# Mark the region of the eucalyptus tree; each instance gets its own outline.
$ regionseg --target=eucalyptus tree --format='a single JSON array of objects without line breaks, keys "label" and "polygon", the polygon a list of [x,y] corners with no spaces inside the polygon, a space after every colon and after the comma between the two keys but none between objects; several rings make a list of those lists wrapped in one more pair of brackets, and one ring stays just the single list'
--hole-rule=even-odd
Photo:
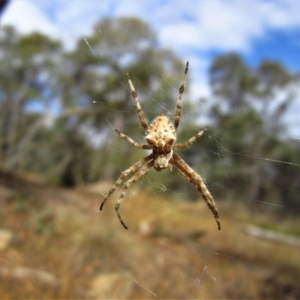
[{"label": "eucalyptus tree", "polygon": [[[256,68],[250,67],[238,54],[229,54],[218,57],[213,61],[209,71],[210,80],[213,96],[210,114],[215,126],[211,127],[212,137],[208,146],[218,155],[210,155],[214,172],[211,177],[222,186],[226,186],[228,198],[236,198],[241,190],[245,198],[253,201],[269,200],[273,202],[282,203],[286,202],[284,191],[295,189],[299,184],[299,176],[295,175],[298,171],[293,172],[294,176],[290,181],[290,189],[288,181],[281,185],[277,183],[288,177],[278,171],[287,170],[283,159],[288,154],[291,158],[296,149],[290,141],[286,139],[287,129],[283,121],[295,96],[293,87],[297,84],[297,77],[286,69],[278,62],[267,60],[262,61]],[[290,195],[293,200],[288,201],[295,203],[295,197]]]},{"label": "eucalyptus tree", "polygon": [[[95,151],[89,155],[79,155],[76,160],[79,165],[79,156],[84,160],[92,160],[90,173],[92,177],[110,180],[123,168],[128,159],[133,158],[136,152],[115,133],[114,128],[127,133],[142,142],[143,132],[139,126],[134,104],[125,73],[129,72],[147,118],[151,119],[159,113],[173,114],[184,65],[171,50],[159,48],[155,32],[144,22],[136,18],[123,18],[111,19],[107,18],[95,23],[92,34],[80,38],[74,50],[64,55],[64,62],[61,66],[61,103],[64,111],[60,116],[60,122],[67,124],[72,124],[72,131],[85,135],[89,140]],[[68,152],[70,162],[77,150],[72,150],[72,145]],[[75,134],[67,134],[66,139],[71,141]]]},{"label": "eucalyptus tree", "polygon": [[[0,36],[0,55],[1,59],[0,70],[0,80],[1,84],[0,91],[0,163],[2,167],[9,169],[15,169],[19,166],[23,166],[29,163],[28,151],[33,147],[32,141],[37,132],[43,127],[49,103],[55,92],[56,81],[55,80],[55,61],[61,52],[60,43],[40,33],[34,33],[27,35],[20,35],[11,27],[3,27]],[[39,112],[29,114],[28,112],[34,110],[39,106]]]}]

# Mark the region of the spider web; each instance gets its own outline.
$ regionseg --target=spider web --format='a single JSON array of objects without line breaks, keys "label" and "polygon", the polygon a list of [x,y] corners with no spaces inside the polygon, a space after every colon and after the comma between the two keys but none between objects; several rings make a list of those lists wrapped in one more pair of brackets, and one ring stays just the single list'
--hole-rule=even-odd
[{"label": "spider web", "polygon": [[[121,207],[121,214],[129,228],[128,232],[120,225],[113,227],[114,221],[119,222],[113,208],[122,190],[117,190],[99,215],[100,224],[106,228],[114,228],[110,232],[114,237],[106,237],[98,243],[102,245],[99,252],[100,259],[105,244],[112,243],[113,261],[111,270],[100,268],[99,272],[113,272],[124,273],[133,284],[136,298],[233,298],[256,297],[256,288],[260,281],[267,286],[275,282],[274,277],[285,280],[282,274],[287,270],[293,274],[292,261],[285,262],[279,254],[272,268],[268,271],[269,265],[261,266],[264,260],[268,260],[268,253],[284,252],[295,258],[292,246],[267,241],[263,234],[259,240],[250,234],[250,224],[262,228],[269,228],[273,221],[275,231],[284,232],[296,218],[280,216],[286,214],[287,206],[268,197],[264,200],[252,200],[253,207],[249,206],[246,195],[249,191],[246,187],[230,179],[229,175],[233,173],[239,174],[249,185],[253,185],[253,178],[245,175],[244,171],[240,165],[236,165],[232,157],[238,159],[243,166],[250,158],[253,163],[252,168],[270,169],[276,165],[285,166],[286,174],[300,168],[300,158],[281,160],[274,155],[264,156],[250,149],[231,149],[228,145],[228,140],[239,142],[237,134],[246,138],[263,129],[262,124],[258,122],[253,125],[232,129],[217,135],[214,130],[208,130],[199,140],[189,147],[197,150],[202,158],[200,163],[192,168],[203,177],[209,190],[219,190],[219,194],[214,197],[219,212],[222,229],[218,231],[212,214],[193,185],[184,190],[161,183],[167,178],[174,178],[178,181],[186,181],[174,167],[172,172],[151,170],[136,183],[131,186]],[[195,133],[207,126],[215,124],[209,124],[208,111],[216,99],[209,98],[205,101],[195,99],[190,91],[183,95],[182,118],[179,125],[178,142],[184,142],[182,135],[184,129],[191,126],[190,120],[197,118],[193,129]],[[171,83],[162,72],[159,86],[169,85],[174,91],[173,109],[163,102],[165,93],[163,87],[155,97],[139,97],[142,106],[149,100],[152,104],[150,110],[144,111],[146,118],[155,114],[157,107],[173,121],[180,83],[183,73],[182,69],[176,84]],[[293,114],[289,114],[286,121],[289,127],[285,139],[295,141],[295,147],[300,147],[299,118],[292,120]],[[124,134],[132,135],[125,128],[140,125],[132,99],[123,99],[132,103],[132,109],[122,112],[127,116],[134,116],[124,123]],[[114,135],[114,119],[107,117],[108,133],[98,136],[93,132],[88,132],[96,147],[109,135]],[[117,154],[120,162],[129,167],[137,160],[123,157],[123,149],[108,145],[106,149]],[[278,183],[287,198],[300,196],[300,187],[290,188],[282,181]],[[119,109],[113,109],[99,99],[93,99],[94,108],[99,107],[110,116],[119,113]],[[142,88],[145,95],[151,95],[151,91],[144,88],[136,74],[129,74],[138,93]],[[95,58],[100,60],[96,50],[91,45],[87,37],[83,39]],[[216,156],[225,162],[225,172],[219,170],[215,164]],[[199,80],[193,76],[193,65],[190,61],[189,79],[192,84]],[[267,177],[254,183],[258,188],[269,184]],[[138,159],[145,157],[148,152],[143,150],[134,150]],[[118,84],[129,91],[125,74]],[[221,195],[227,195],[228,185],[235,193],[225,200]],[[141,143],[144,134],[141,128],[138,136],[131,136]],[[219,122],[218,127],[225,129],[230,120]],[[148,74],[151,69],[146,60],[143,66]],[[217,146],[210,150],[206,145],[212,142]],[[291,110],[295,111],[300,108],[296,101]],[[192,113],[185,109],[188,104],[193,106]],[[106,32],[99,27],[99,35],[105,36]],[[98,234],[99,222],[93,230]],[[208,180],[209,176],[212,172],[217,175]],[[103,198],[99,196],[99,206]],[[289,282],[281,287],[289,287]],[[180,155],[189,149],[178,152]],[[138,57],[138,51],[132,54]],[[215,168],[211,172],[210,164]],[[104,195],[105,191],[98,191]],[[115,237],[115,244],[111,242]],[[280,227],[281,222],[285,223]]]},{"label": "spider web", "polygon": [[[198,196],[167,187],[160,179],[164,176],[169,177],[178,177],[184,180],[173,167],[172,173],[165,171],[158,173],[154,170],[150,171],[140,179],[138,184],[131,187],[121,207],[123,217],[131,226],[139,229],[132,234],[152,234],[157,238],[157,242],[170,249],[161,249],[160,258],[165,263],[157,264],[156,276],[163,287],[169,283],[170,294],[163,294],[160,287],[153,288],[153,282],[142,276],[140,272],[131,271],[130,278],[145,291],[144,297],[166,297],[176,297],[179,292],[184,298],[202,296],[222,297],[230,295],[234,297],[257,296],[255,288],[263,271],[254,272],[257,279],[251,282],[251,272],[257,267],[251,260],[251,251],[258,256],[256,247],[267,247],[269,252],[275,251],[277,245],[272,243],[267,245],[262,234],[261,240],[254,239],[247,229],[252,222],[249,217],[239,218],[239,214],[244,214],[243,209],[237,201],[249,204],[244,196],[249,191],[232,180],[227,181],[235,188],[235,201],[231,200],[224,205],[222,199],[215,199],[219,211],[222,230],[216,233],[207,232],[200,216],[200,206],[195,202],[189,202],[188,209],[183,204],[192,199],[204,203],[200,193]],[[237,151],[228,147],[227,139],[236,139],[237,130],[244,137],[250,136],[255,132],[262,130],[262,123],[256,124],[228,131],[221,135],[206,131],[205,136],[189,147],[196,147],[200,153],[203,145],[210,140],[215,140],[217,148],[202,154],[206,161],[210,162],[213,156],[228,160],[225,173],[219,175],[224,178],[233,172],[241,174],[249,184],[253,184],[251,177],[246,178],[239,166],[230,161],[230,157],[237,157],[242,163],[250,159],[254,162],[252,167],[271,168],[275,165],[284,165],[286,169],[300,168],[300,161],[280,160],[272,156],[264,156],[248,149],[244,149]],[[149,216],[137,226],[132,225],[136,220],[133,213],[125,208],[129,201],[134,201],[134,205],[141,205],[135,199],[145,198],[148,193],[150,201],[154,201],[169,218],[165,218],[159,223],[168,223],[174,214],[180,214],[174,206],[178,205],[191,213],[191,207],[195,204],[195,210],[199,209],[198,225],[185,231],[182,227],[188,219],[182,222],[172,222],[171,226],[160,225],[162,228],[151,228],[151,222]],[[270,212],[275,211],[277,216],[286,212],[286,205],[273,200],[253,200],[254,209],[250,213],[255,214],[258,206],[259,213],[255,224],[268,226],[270,222],[264,222],[264,212],[270,220]],[[192,105],[200,109],[197,122],[200,126],[194,126],[195,133],[207,125],[206,114],[209,108],[209,103],[198,100],[192,100]],[[170,111],[164,103],[164,92],[162,88],[160,97],[149,99],[138,98],[143,106],[144,101],[153,101],[153,106],[160,107],[162,113],[167,115],[173,120],[177,98],[174,98],[174,111]],[[190,126],[190,122],[195,116],[185,111],[184,106],[189,101],[187,93],[183,98],[182,118],[179,127],[178,140],[182,142],[180,135],[182,127]],[[285,136],[286,140],[300,140],[297,134],[299,127],[298,119],[293,123],[289,121],[289,134]],[[216,187],[226,195],[227,187],[222,179],[206,182],[209,189]],[[299,188],[291,189],[282,182],[277,182],[288,196],[300,195]],[[243,254],[235,247],[244,242],[254,248],[242,259]],[[213,239],[220,239],[218,243],[206,244],[199,238],[194,238],[193,234],[205,235],[204,240],[211,241],[208,235],[213,235]],[[211,219],[210,226],[217,231],[211,211],[206,207],[201,210],[201,216],[206,213]],[[150,252],[145,258],[145,267],[152,264],[154,254]],[[240,221],[229,224],[226,220],[230,215],[230,210],[235,210],[231,217]],[[198,167],[195,171],[199,173],[205,180],[208,172]],[[183,254],[189,263],[184,263],[176,256],[177,251]],[[133,75],[132,81],[138,93],[138,78]],[[141,200],[143,207],[136,210],[149,210],[147,204]],[[136,161],[129,161],[125,158],[119,158],[130,166]],[[112,135],[114,130],[111,120],[107,119]],[[180,81],[177,86],[167,82],[177,93]],[[227,120],[219,123],[219,127],[226,127]],[[140,158],[145,157],[147,152],[140,151]],[[264,186],[263,182],[257,180],[257,187]],[[240,287],[233,293],[227,289],[235,289],[236,284]],[[87,45],[97,58],[97,55],[86,40]],[[152,111],[144,111],[146,118],[148,114],[152,115]],[[120,82],[124,87],[129,89],[126,82]],[[161,74],[161,83],[167,79]],[[102,102],[98,100],[93,103],[98,106]],[[134,109],[127,114],[136,114]],[[148,69],[146,61],[143,68]],[[136,122],[140,126],[137,115]],[[113,151],[121,151],[117,149],[109,149]],[[263,252],[261,259],[267,254]],[[172,293],[172,288],[178,292]],[[196,189],[191,185],[190,190]],[[144,135],[142,129],[139,134]],[[130,136],[130,132],[123,132]],[[275,216],[272,221],[277,222]]]}]

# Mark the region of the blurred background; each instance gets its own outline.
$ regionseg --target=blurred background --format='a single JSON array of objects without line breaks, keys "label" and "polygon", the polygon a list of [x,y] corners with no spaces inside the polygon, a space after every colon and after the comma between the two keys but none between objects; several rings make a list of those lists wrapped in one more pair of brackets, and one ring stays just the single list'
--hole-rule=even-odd
[{"label": "blurred background", "polygon": [[[150,1],[111,0],[107,1],[65,1],[15,0],[0,2],[0,253],[0,294],[6,298],[272,298],[299,299],[300,289],[297,280],[300,270],[300,161],[299,157],[300,139],[300,59],[300,3],[288,0],[239,2],[235,1]],[[98,206],[121,172],[146,155],[147,151],[135,149],[115,133],[115,128],[144,144],[144,133],[137,117],[126,76],[128,70],[148,121],[161,114],[173,117],[186,61],[190,63],[177,142],[184,142],[204,127],[209,127],[204,136],[180,154],[203,178],[215,199],[219,211],[222,230],[218,231],[213,216],[196,189],[175,170],[158,173],[153,169],[129,190],[121,208],[121,213],[130,230],[124,230],[117,218],[114,207],[121,190],[115,191],[101,213]]]}]

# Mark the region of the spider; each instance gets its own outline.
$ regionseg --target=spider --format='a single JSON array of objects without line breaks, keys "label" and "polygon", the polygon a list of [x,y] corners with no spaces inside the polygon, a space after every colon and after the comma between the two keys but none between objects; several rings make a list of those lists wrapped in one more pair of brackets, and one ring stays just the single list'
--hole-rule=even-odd
[{"label": "spider", "polygon": [[118,218],[125,229],[128,229],[120,216],[119,209],[128,189],[133,183],[137,181],[152,167],[157,171],[166,170],[171,171],[174,165],[184,177],[195,186],[202,195],[206,203],[214,215],[219,230],[221,229],[218,212],[213,197],[205,185],[201,176],[194,171],[183,159],[174,152],[174,150],[181,150],[186,148],[203,135],[207,128],[201,130],[184,143],[175,144],[178,126],[180,121],[183,93],[184,93],[186,77],[188,72],[189,63],[187,61],[181,85],[179,89],[179,96],[177,102],[174,122],[174,126],[168,116],[162,115],[155,118],[149,126],[146,120],[136,92],[128,73],[127,74],[128,81],[132,95],[141,124],[145,132],[145,138],[148,144],[141,144],[135,141],[128,136],[115,129],[116,133],[121,137],[127,141],[133,146],[139,149],[151,149],[153,153],[138,161],[125,171],[123,171],[108,193],[105,197],[100,207],[100,211],[110,196],[128,175],[134,174],[123,186],[122,192],[116,204],[115,208]]}]

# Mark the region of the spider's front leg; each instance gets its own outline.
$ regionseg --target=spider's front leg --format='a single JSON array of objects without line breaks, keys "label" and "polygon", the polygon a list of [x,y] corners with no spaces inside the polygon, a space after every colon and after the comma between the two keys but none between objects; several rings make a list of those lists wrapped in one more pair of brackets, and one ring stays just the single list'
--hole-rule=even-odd
[{"label": "spider's front leg", "polygon": [[122,172],[118,179],[109,191],[105,198],[100,206],[100,210],[102,210],[103,206],[110,196],[122,182],[124,178],[133,173],[140,168],[140,167],[151,159],[153,155],[151,153],[150,155],[140,160],[126,170]]},{"label": "spider's front leg", "polygon": [[213,197],[210,193],[203,181],[200,175],[195,172],[183,159],[176,154],[174,153],[172,158],[171,163],[178,168],[179,171],[183,174],[186,179],[196,186],[198,190],[202,195],[206,203],[214,215],[216,221],[218,226],[219,231],[221,228],[219,220],[219,215]]},{"label": "spider's front leg", "polygon": [[144,166],[130,179],[124,184],[122,194],[121,192],[120,198],[119,198],[115,207],[116,212],[119,219],[121,223],[125,229],[129,229],[128,228],[123,221],[120,215],[119,210],[120,206],[122,202],[125,197],[126,193],[128,189],[131,185],[132,184],[140,179],[153,165],[153,161],[148,162],[145,166]]}]

